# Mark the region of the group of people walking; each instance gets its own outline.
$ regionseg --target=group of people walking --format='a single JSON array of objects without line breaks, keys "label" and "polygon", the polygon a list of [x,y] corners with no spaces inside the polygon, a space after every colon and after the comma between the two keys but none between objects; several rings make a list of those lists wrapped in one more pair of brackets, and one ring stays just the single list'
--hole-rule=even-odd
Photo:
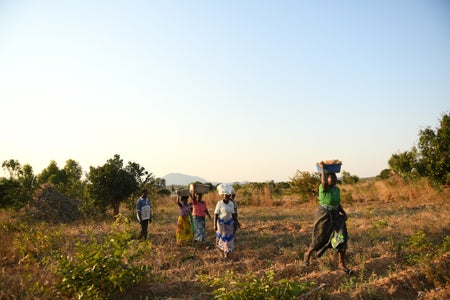
[{"label": "group of people walking", "polygon": [[[203,193],[196,192],[195,189],[192,189],[188,195],[185,191],[179,191],[177,197],[177,203],[179,207],[179,213],[176,232],[176,241],[180,244],[190,243],[191,241],[204,243],[206,240],[206,216],[211,217],[206,204],[202,199]],[[236,230],[240,225],[237,216],[237,206],[233,196],[235,195],[234,190],[231,185],[221,184],[216,188],[221,198],[217,203],[214,212],[214,229],[216,233],[216,245],[222,252],[223,257],[228,258],[234,247],[234,237]],[[192,203],[187,202],[190,197],[192,199]]]},{"label": "group of people walking", "polygon": [[[177,204],[179,207],[179,213],[177,221],[176,234],[176,242],[179,244],[198,243],[206,243],[206,217],[212,218],[208,210],[206,202],[203,199],[203,193],[197,192],[194,187],[191,191],[185,190],[177,191]],[[214,212],[214,228],[216,235],[216,247],[221,250],[223,258],[228,258],[234,247],[234,238],[236,231],[240,226],[238,219],[237,209],[237,205],[235,201],[235,193],[233,187],[227,184],[218,184],[217,191],[221,198],[217,203]],[[138,239],[146,239],[148,234],[148,224],[151,222],[150,203],[147,190],[143,190],[136,204],[137,217],[142,229]],[[190,197],[193,202],[188,202]]]},{"label": "group of people walking", "polygon": [[[340,189],[336,186],[337,178],[335,173],[326,173],[323,160],[320,164],[321,170],[321,180],[318,197],[319,201],[314,223],[311,243],[304,255],[304,264],[309,267],[311,255],[315,252],[320,258],[328,248],[334,249],[338,254],[339,268],[349,274],[354,272],[346,266],[346,254],[348,235],[346,225],[347,215],[340,202]],[[179,191],[177,195],[177,203],[179,207],[179,213],[176,232],[176,241],[180,244],[206,241],[206,215],[211,219],[206,203],[202,200],[203,194],[194,191]],[[235,233],[240,226],[238,219],[237,206],[234,198],[235,194],[233,187],[227,184],[221,184],[217,186],[217,191],[221,198],[217,203],[214,210],[214,228],[216,236],[215,243],[217,248],[221,250],[222,256],[227,259],[234,248]],[[150,203],[147,197],[148,192],[144,190],[136,205],[137,217],[141,224],[141,231],[140,238],[147,238],[147,231],[148,223],[151,222]],[[192,202],[187,201],[191,198]]]}]

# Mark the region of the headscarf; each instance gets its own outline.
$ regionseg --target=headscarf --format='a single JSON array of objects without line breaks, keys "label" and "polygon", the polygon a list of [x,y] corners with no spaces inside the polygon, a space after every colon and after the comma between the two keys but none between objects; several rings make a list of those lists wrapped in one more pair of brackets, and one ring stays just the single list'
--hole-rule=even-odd
[{"label": "headscarf", "polygon": [[219,195],[230,195],[232,194],[234,190],[231,185],[222,183],[217,186],[217,190]]}]

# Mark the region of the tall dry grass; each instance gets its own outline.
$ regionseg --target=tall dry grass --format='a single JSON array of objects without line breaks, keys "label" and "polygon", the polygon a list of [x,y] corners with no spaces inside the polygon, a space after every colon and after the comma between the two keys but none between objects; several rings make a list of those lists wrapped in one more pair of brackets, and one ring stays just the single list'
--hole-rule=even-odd
[{"label": "tall dry grass", "polygon": [[[175,243],[175,234],[178,208],[173,198],[163,198],[155,200],[154,220],[150,225],[150,240],[147,253],[140,262],[150,267],[151,271],[145,280],[129,289],[121,298],[128,299],[165,299],[169,298],[190,299],[211,299],[213,288],[202,283],[201,278],[224,278],[225,271],[232,271],[237,274],[252,274],[260,276],[273,269],[276,278],[316,283],[316,288],[307,296],[312,299],[356,299],[365,298],[388,299],[411,299],[416,296],[444,298],[449,295],[448,279],[450,236],[449,230],[450,190],[437,190],[425,181],[410,183],[394,181],[371,181],[340,186],[342,193],[342,203],[348,214],[349,247],[348,252],[350,266],[356,271],[353,277],[337,270],[337,256],[330,250],[321,259],[313,258],[312,266],[306,267],[301,261],[311,239],[311,233],[317,201],[304,199],[295,195],[274,196],[269,190],[262,189],[250,195],[243,189],[237,192],[241,226],[236,235],[236,247],[230,260],[223,260],[214,246],[214,234],[212,221],[207,219],[207,243],[181,246]],[[0,288],[0,299],[65,298],[52,288],[60,279],[55,275],[56,257],[47,254],[53,251],[59,255],[73,256],[74,243],[81,241],[88,243],[92,236],[102,237],[112,230],[112,215],[102,220],[82,222],[76,224],[51,226],[44,223],[31,225],[10,212],[2,212],[0,216],[1,243]],[[204,196],[211,214],[219,198],[217,194],[212,193]],[[39,231],[50,237],[47,243],[32,243]],[[123,209],[122,214],[134,220],[133,213]],[[140,227],[136,221],[133,225],[137,234]]]}]

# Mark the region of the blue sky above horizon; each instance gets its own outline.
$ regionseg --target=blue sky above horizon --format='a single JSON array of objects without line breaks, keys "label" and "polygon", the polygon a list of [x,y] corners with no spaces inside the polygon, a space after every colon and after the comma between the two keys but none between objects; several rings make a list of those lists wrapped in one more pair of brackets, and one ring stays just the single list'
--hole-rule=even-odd
[{"label": "blue sky above horizon", "polygon": [[126,161],[136,161],[158,177],[174,172],[198,176],[216,182],[287,180],[298,170],[315,172],[315,163],[322,159],[342,159],[344,170],[361,177],[375,176],[388,166],[387,161],[393,153],[410,150],[417,142],[419,130],[428,126],[436,128],[441,115],[450,111],[450,1],[407,1],[88,1],[0,1],[0,99],[2,104],[0,160],[18,159],[21,164],[29,163],[37,174],[54,159],[62,169],[67,159],[77,160],[84,170],[103,164],[117,153]]}]

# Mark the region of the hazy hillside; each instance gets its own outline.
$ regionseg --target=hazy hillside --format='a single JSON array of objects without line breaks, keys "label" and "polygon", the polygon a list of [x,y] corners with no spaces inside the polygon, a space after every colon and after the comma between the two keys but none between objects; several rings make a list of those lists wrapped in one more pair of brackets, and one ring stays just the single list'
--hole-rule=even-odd
[{"label": "hazy hillside", "polygon": [[166,180],[166,186],[173,185],[187,185],[190,183],[199,181],[205,183],[210,181],[207,181],[207,180],[197,176],[193,176],[179,173],[169,173],[162,178]]},{"label": "hazy hillside", "polygon": [[[210,181],[198,176],[193,176],[180,173],[169,173],[162,178],[166,180],[166,186],[175,185],[187,185],[193,182],[211,183],[215,185],[219,184],[221,182],[211,181]],[[246,184],[250,182],[248,181],[240,181],[242,182],[238,182],[236,183],[242,184]],[[223,182],[226,183],[232,184],[236,182],[233,182]]]}]

